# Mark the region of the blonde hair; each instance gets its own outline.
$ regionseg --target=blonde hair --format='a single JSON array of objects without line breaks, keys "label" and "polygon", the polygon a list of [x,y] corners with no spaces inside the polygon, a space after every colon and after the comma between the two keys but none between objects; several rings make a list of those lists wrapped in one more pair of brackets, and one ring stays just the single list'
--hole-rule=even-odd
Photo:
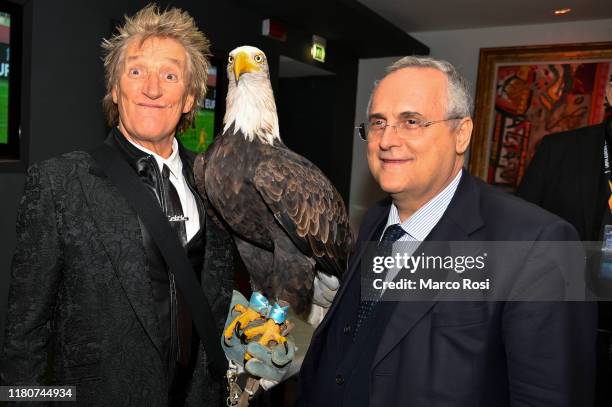
[{"label": "blonde hair", "polygon": [[102,43],[106,85],[106,93],[102,102],[107,121],[110,126],[118,125],[119,114],[117,105],[113,102],[112,91],[118,82],[123,67],[125,52],[132,40],[139,40],[141,45],[149,38],[154,37],[174,39],[185,48],[187,55],[186,84],[186,94],[194,96],[195,103],[190,111],[182,115],[177,126],[177,132],[183,131],[194,121],[195,113],[206,93],[206,87],[209,64],[210,44],[205,35],[198,29],[194,20],[187,12],[177,8],[172,8],[161,12],[156,4],[149,4],[138,12],[132,17],[124,16],[125,22],[110,39],[104,39]]}]

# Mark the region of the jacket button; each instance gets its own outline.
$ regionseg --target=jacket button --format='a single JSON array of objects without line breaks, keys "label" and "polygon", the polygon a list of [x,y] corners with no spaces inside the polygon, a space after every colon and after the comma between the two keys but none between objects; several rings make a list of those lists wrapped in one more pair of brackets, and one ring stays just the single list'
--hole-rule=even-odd
[{"label": "jacket button", "polygon": [[335,380],[336,382],[336,384],[341,385],[344,383],[344,379],[342,375],[337,375]]},{"label": "jacket button", "polygon": [[351,326],[348,324],[346,324],[343,329],[343,332],[345,335],[350,333],[351,331]]}]

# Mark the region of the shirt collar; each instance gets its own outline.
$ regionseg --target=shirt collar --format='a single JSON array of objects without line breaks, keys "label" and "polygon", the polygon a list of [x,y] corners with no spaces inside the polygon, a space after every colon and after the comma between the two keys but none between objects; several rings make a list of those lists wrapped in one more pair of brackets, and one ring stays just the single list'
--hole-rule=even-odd
[{"label": "shirt collar", "polygon": [[456,191],[463,172],[462,169],[449,184],[440,192],[403,222],[400,222],[399,212],[396,206],[392,203],[385,228],[398,223],[410,237],[417,241],[424,241],[433,228],[439,221],[443,215]]},{"label": "shirt collar", "polygon": [[171,173],[177,179],[182,173],[182,162],[180,158],[178,145],[176,138],[173,138],[172,151],[171,155],[167,158],[164,158],[152,151],[140,145],[135,143],[131,140],[126,137],[127,140],[134,146],[145,153],[154,157],[158,165],[161,173],[164,164],[168,166]]}]

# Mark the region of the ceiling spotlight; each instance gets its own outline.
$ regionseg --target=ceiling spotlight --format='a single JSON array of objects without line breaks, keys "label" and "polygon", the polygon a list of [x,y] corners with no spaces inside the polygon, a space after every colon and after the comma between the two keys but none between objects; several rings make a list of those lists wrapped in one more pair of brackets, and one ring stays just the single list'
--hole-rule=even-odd
[{"label": "ceiling spotlight", "polygon": [[554,11],[554,14],[557,15],[563,15],[568,13],[572,11],[572,9],[570,8],[561,8],[563,9],[558,9]]}]

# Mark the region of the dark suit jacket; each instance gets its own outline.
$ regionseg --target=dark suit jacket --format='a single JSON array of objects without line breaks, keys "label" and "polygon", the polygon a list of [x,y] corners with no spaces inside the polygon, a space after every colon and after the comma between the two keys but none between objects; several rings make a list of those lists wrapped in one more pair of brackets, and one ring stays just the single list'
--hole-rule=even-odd
[{"label": "dark suit jacket", "polygon": [[606,131],[606,123],[587,127],[566,132],[549,135],[543,138],[517,190],[517,195],[528,201],[532,202],[570,222],[579,233],[581,240],[590,241],[601,240],[600,229],[603,214],[607,207],[607,195],[600,196],[600,189],[607,190],[606,180],[602,175],[602,153]]},{"label": "dark suit jacket", "polygon": [[[334,388],[318,381],[332,368],[341,375],[334,384],[342,392],[342,406],[399,406],[424,407],[443,406],[488,407],[519,406],[589,406],[592,400],[596,312],[592,304],[501,302],[413,302],[379,303],[391,315],[384,327],[369,370],[369,400],[359,399],[360,389],[351,387],[351,379],[363,349],[350,353],[339,366],[330,366],[322,356],[330,344],[338,343],[338,337],[350,330],[345,328],[354,318],[343,310],[350,301],[347,291],[351,278],[356,278],[366,242],[379,239],[373,234],[385,224],[391,201],[385,200],[369,210],[362,224],[354,254],[351,258],[347,275],[327,315],[315,332],[301,370],[301,397],[299,404],[303,406],[326,405],[320,400],[334,398]],[[549,241],[578,239],[571,226],[554,215],[487,185],[464,172],[458,189],[445,213],[427,239],[437,241]],[[532,259],[509,259],[519,267]],[[320,395],[321,388],[329,389],[329,394]],[[346,352],[343,346],[330,352]]]},{"label": "dark suit jacket", "polygon": [[[151,282],[147,269],[142,235],[137,215],[107,178],[102,176],[88,152],[72,152],[29,168],[17,224],[17,246],[13,261],[6,332],[0,372],[3,384],[49,384],[77,386],[77,401],[83,405],[136,406],[168,406],[167,364],[160,352],[160,329],[162,323],[155,311]],[[208,220],[205,231],[206,253],[201,275],[201,284],[221,333],[229,304],[233,283],[231,239],[223,229]],[[224,384],[211,378],[206,367],[206,355],[200,343],[196,366],[187,396],[187,405],[220,405]]]}]

